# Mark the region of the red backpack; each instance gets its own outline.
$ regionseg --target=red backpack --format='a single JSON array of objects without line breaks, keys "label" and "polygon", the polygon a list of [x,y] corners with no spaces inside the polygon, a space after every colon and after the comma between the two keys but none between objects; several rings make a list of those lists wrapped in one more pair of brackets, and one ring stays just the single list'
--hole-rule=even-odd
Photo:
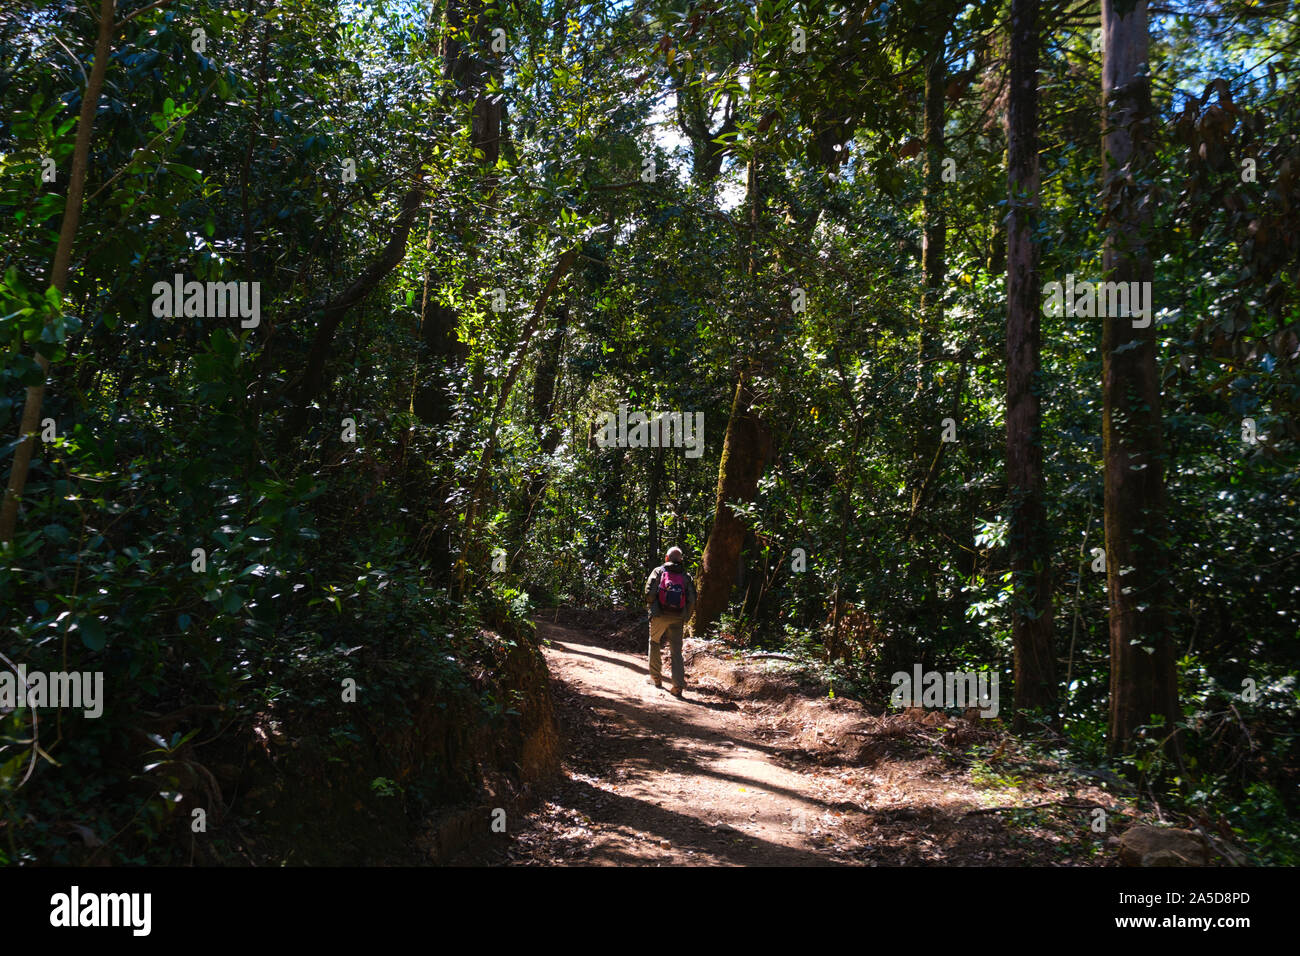
[{"label": "red backpack", "polygon": [[661,572],[658,595],[658,600],[660,607],[666,610],[680,612],[684,610],[686,589],[686,581],[684,573],[672,571],[665,566]]}]

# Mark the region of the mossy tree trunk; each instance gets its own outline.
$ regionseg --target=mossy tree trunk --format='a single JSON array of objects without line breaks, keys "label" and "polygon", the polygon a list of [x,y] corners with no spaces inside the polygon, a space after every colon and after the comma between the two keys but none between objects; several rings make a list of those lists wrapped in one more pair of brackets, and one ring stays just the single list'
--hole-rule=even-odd
[{"label": "mossy tree trunk", "polygon": [[698,593],[691,633],[702,634],[714,626],[728,605],[739,571],[746,526],[730,507],[729,502],[751,502],[755,499],[759,482],[771,448],[771,439],[768,429],[754,408],[754,396],[748,374],[742,374],[736,386],[720,462],[713,525],[704,554],[697,587]]}]

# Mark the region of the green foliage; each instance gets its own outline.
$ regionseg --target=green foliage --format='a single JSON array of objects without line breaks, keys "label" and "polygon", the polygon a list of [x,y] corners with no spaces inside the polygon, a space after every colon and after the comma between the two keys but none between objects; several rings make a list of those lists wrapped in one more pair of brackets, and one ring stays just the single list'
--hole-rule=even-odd
[{"label": "green foliage", "polygon": [[[189,809],[206,804],[271,720],[300,720],[322,766],[365,765],[360,792],[413,811],[451,792],[448,781],[412,780],[378,728],[414,727],[426,695],[470,725],[499,726],[521,706],[497,680],[512,649],[533,638],[532,612],[553,604],[639,606],[647,570],[675,543],[698,572],[717,506],[719,460],[738,374],[747,374],[772,445],[754,501],[726,503],[747,527],[738,585],[717,632],[740,648],[793,650],[836,692],[884,702],[893,669],[1011,669],[1010,518],[1005,483],[1005,168],[1002,5],[901,2],[852,9],[816,2],[586,4],[557,19],[540,6],[462,6],[463,23],[405,3],[160,7],[121,25],[98,110],[68,290],[49,287],[94,31],[87,4],[42,0],[0,15],[0,235],[0,427],[14,436],[27,392],[52,365],[41,417],[55,421],[56,440],[39,442],[0,582],[0,649],[33,669],[103,670],[111,700],[102,719],[42,712],[38,752],[28,710],[0,714],[0,853],[6,863],[185,861]],[[1199,37],[1201,6],[1157,18],[1152,47],[1155,159],[1133,182],[1151,204],[1171,566],[1165,589],[1184,709],[1182,766],[1158,745],[1170,729],[1153,727],[1123,760],[1147,798],[1226,821],[1268,862],[1295,862],[1297,641],[1300,628],[1297,345],[1295,25],[1237,12],[1213,44]],[[1105,578],[1090,567],[1103,536],[1100,331],[1095,318],[1043,315],[1039,393],[1064,737],[1080,760],[1105,762],[1109,659]],[[1044,11],[1039,279],[1100,275],[1104,227],[1097,106],[1101,67],[1088,28]],[[946,50],[947,249],[936,355],[919,355],[925,145],[919,142],[925,56]],[[152,285],[180,273],[187,279],[260,283],[261,324],[248,330],[229,317],[154,315]],[[597,447],[593,425],[618,409],[703,413],[704,452]],[[391,269],[373,278],[410,189],[421,190],[413,228]],[[497,25],[511,38],[508,56],[443,58],[485,44]],[[489,107],[505,104],[501,142],[475,140]],[[364,721],[339,698],[347,678],[376,709]],[[192,50],[197,25],[220,52]],[[1241,441],[1246,417],[1262,438]]]}]

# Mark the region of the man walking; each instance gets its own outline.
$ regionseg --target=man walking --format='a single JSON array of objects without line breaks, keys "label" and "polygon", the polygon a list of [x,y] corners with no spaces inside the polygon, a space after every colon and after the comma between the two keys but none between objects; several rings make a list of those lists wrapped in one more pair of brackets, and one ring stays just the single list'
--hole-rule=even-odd
[{"label": "man walking", "polygon": [[662,686],[660,645],[664,637],[668,638],[671,660],[672,694],[681,699],[684,688],[684,665],[682,656],[683,626],[690,616],[696,599],[695,585],[690,574],[686,572],[683,564],[684,556],[681,548],[671,547],[665,555],[665,563],[652,571],[647,581],[645,599],[650,611],[650,630],[648,662],[651,683],[658,688]]}]

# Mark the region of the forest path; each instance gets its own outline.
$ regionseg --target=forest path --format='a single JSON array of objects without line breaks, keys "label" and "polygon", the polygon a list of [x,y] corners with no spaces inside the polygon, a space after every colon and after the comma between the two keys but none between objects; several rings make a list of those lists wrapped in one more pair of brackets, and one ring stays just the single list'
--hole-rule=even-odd
[{"label": "forest path", "polygon": [[[609,613],[577,612],[588,619],[538,624],[538,634],[549,668],[565,748],[564,779],[522,823],[512,823],[510,844],[474,854],[478,863],[617,865],[835,865],[1077,863],[1053,826],[1008,831],[996,814],[970,814],[993,803],[1018,805],[1044,800],[1042,784],[991,793],[972,784],[968,773],[931,749],[916,753],[914,736],[934,732],[933,725],[895,715],[872,718],[857,702],[808,697],[753,670],[707,654],[705,642],[686,641],[687,690],[681,701],[648,683],[644,625],[619,629]],[[1065,808],[1087,831],[1084,810]]]},{"label": "forest path", "polygon": [[[538,636],[550,641],[544,652],[554,678],[577,700],[565,701],[568,716],[585,710],[578,741],[574,741],[572,720],[563,721],[571,743],[566,805],[577,809],[591,836],[577,844],[583,862],[593,864],[822,864],[833,862],[848,848],[842,843],[829,848],[820,827],[814,837],[812,821],[847,808],[830,803],[817,779],[779,765],[770,747],[753,737],[740,704],[689,680],[683,700],[649,684],[645,653],[630,653],[592,642],[591,636],[557,625],[540,624]],[[560,823],[566,815],[558,806]]]}]

